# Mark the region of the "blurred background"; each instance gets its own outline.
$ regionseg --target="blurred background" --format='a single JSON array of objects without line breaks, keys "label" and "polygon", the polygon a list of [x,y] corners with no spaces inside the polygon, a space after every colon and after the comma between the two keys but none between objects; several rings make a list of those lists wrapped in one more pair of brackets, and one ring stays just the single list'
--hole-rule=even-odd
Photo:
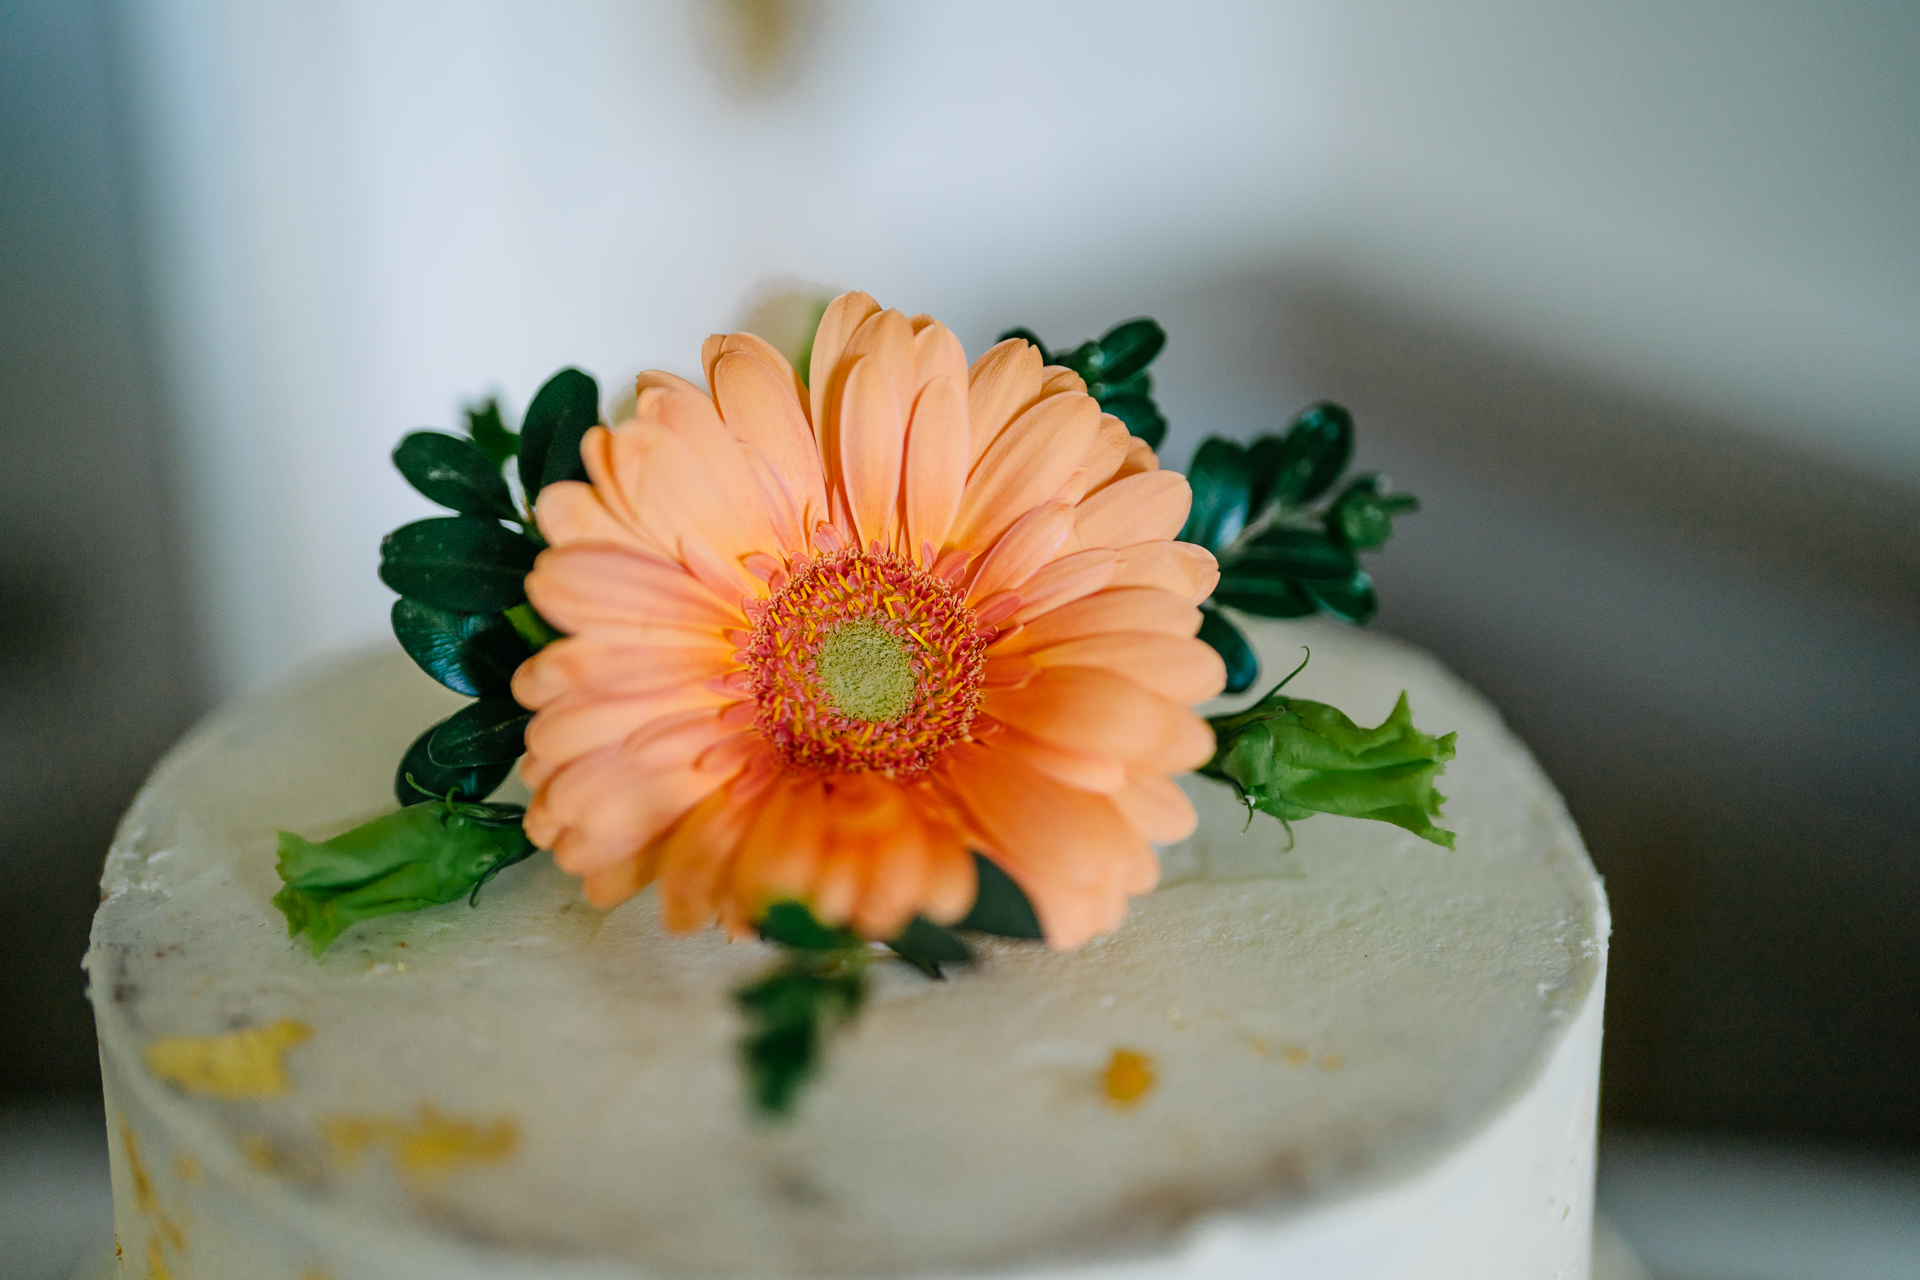
[{"label": "blurred background", "polygon": [[1385,629],[1428,646],[1491,696],[1560,784],[1607,880],[1615,917],[1603,1092],[1602,1204],[1651,1273],[1665,1277],[1920,1276],[1920,177],[1920,8],[1909,1],[1512,4],[1488,0],[897,5],[875,0],[471,1],[0,0],[0,872],[0,1276],[62,1276],[105,1219],[93,1030],[78,965],[112,826],[156,757],[206,708],[328,648],[383,636],[390,596],[373,575],[380,534],[428,511],[385,462],[404,430],[453,426],[461,402],[496,391],[514,413],[553,368],[577,362],[613,388],[644,366],[698,373],[698,342],[783,285],[854,287],[946,319],[975,352],[1016,323],[1064,346],[1145,312],[1172,334],[1156,370],[1174,466],[1208,433],[1252,437],[1321,396],[1349,404],[1361,423],[1361,458],[1424,501],[1374,568]]}]

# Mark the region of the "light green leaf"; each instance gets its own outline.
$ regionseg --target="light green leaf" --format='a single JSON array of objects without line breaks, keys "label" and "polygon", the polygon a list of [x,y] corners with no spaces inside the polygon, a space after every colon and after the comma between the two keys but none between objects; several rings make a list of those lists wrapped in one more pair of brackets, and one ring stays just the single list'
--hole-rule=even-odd
[{"label": "light green leaf", "polygon": [[498,871],[535,851],[520,825],[519,807],[426,801],[373,820],[320,843],[286,831],[279,832],[278,871],[285,885],[272,900],[288,920],[289,936],[305,934],[318,956],[347,928],[364,919],[470,898]]},{"label": "light green leaf", "polygon": [[1415,728],[1404,691],[1388,719],[1373,729],[1361,728],[1336,708],[1323,703],[1284,696],[1278,686],[1253,707],[1236,715],[1213,718],[1218,750],[1201,773],[1233,785],[1248,806],[1289,822],[1322,813],[1389,822],[1441,846],[1453,848],[1454,834],[1435,825],[1443,800],[1434,783],[1455,753],[1455,734],[1432,737]]}]

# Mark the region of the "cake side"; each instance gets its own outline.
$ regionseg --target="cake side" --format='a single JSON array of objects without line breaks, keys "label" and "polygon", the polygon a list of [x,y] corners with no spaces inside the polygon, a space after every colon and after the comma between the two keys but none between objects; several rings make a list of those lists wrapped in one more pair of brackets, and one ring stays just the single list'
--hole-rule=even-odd
[{"label": "cake side", "polygon": [[[1488,707],[1428,659],[1389,641],[1311,626],[1254,627],[1269,672],[1290,669],[1303,638],[1317,656],[1292,688],[1378,719],[1404,683],[1424,724],[1460,730],[1460,758],[1444,780],[1460,851],[1436,850],[1391,827],[1323,819],[1299,825],[1292,849],[1278,823],[1246,817],[1222,787],[1194,780],[1203,829],[1166,855],[1167,879],[1114,935],[1070,956],[990,942],[978,967],[943,985],[891,970],[796,1125],[756,1126],[740,1102],[726,989],[762,964],[760,948],[662,933],[646,896],[601,917],[542,859],[506,872],[473,910],[461,904],[360,925],[320,961],[288,945],[271,897],[273,828],[324,836],[384,807],[392,759],[449,699],[394,654],[335,668],[222,713],[163,763],[117,839],[89,960],[114,1119],[122,1247],[193,1259],[193,1275],[395,1275],[876,1274],[1094,1265],[1172,1274],[1240,1241],[1251,1266],[1340,1254],[1351,1275],[1397,1275],[1382,1236],[1414,1221],[1474,1275],[1519,1274],[1502,1257],[1577,1259],[1584,1250],[1605,929],[1604,901],[1557,797]],[[216,1037],[289,1023],[310,1033],[278,1051],[286,1092],[223,1100],[156,1078],[146,1057],[158,1040]],[[1159,1085],[1134,1109],[1103,1104],[1098,1076],[1122,1047],[1153,1061]],[[427,1169],[404,1154],[436,1116],[469,1141],[464,1156]],[[268,1251],[227,1267],[212,1256],[221,1232]],[[1497,1188],[1535,1165],[1523,1204]]]}]

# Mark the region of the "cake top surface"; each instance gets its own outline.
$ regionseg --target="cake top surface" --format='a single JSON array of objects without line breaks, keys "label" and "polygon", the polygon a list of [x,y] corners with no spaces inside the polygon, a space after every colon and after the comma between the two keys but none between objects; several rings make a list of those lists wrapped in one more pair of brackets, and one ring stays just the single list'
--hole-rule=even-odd
[{"label": "cake top surface", "polygon": [[790,1124],[757,1120],[743,1098],[731,990],[768,964],[768,947],[663,931],[650,893],[601,914],[543,856],[505,871],[478,900],[358,924],[321,959],[288,939],[272,898],[276,828],[324,838],[388,808],[391,764],[415,733],[459,703],[392,650],[344,660],[227,707],[169,756],[127,817],[108,864],[89,962],[106,1055],[126,1064],[185,1149],[306,1231],[622,1261],[665,1274],[864,1274],[957,1271],[1166,1247],[1193,1221],[1221,1211],[1292,1214],[1429,1164],[1463,1142],[1533,1079],[1602,971],[1606,909],[1576,832],[1549,783],[1488,706],[1430,659],[1396,642],[1313,624],[1253,626],[1269,681],[1314,651],[1290,690],[1377,722],[1404,686],[1423,725],[1458,731],[1458,756],[1443,780],[1452,853],[1382,824],[1319,818],[1293,828],[1245,812],[1225,787],[1189,778],[1201,830],[1163,855],[1165,878],[1114,934],[1071,954],[982,938],[978,964],[935,983],[904,965],[881,964],[873,999]]}]

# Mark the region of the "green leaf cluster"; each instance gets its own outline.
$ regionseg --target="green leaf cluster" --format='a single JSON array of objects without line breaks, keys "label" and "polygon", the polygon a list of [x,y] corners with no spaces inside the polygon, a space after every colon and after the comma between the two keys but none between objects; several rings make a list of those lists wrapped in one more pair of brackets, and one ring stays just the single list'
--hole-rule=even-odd
[{"label": "green leaf cluster", "polygon": [[1332,705],[1283,695],[1284,682],[1246,711],[1209,720],[1216,734],[1217,752],[1201,773],[1232,785],[1249,809],[1263,811],[1289,823],[1321,813],[1382,821],[1401,827],[1433,843],[1452,849],[1455,834],[1434,824],[1444,800],[1434,783],[1455,754],[1455,735],[1430,736],[1415,728],[1404,691],[1390,716],[1374,729],[1362,728]]},{"label": "green leaf cluster", "polygon": [[1064,367],[1079,375],[1104,412],[1114,415],[1127,425],[1129,432],[1157,450],[1165,435],[1168,423],[1152,397],[1152,380],[1148,367],[1165,346],[1166,335],[1159,323],[1143,316],[1120,323],[1101,336],[1066,351],[1051,351],[1031,329],[1015,328],[1001,335],[1000,341],[1020,337],[1037,347],[1045,364]]},{"label": "green leaf cluster", "polygon": [[317,956],[353,923],[385,914],[411,911],[465,897],[474,902],[481,887],[498,872],[534,852],[521,827],[522,810],[518,806],[471,803],[436,799],[410,805],[319,843],[285,831],[278,832],[278,871],[285,885],[271,900],[287,919],[290,938],[305,934]]},{"label": "green leaf cluster", "polygon": [[1353,454],[1355,431],[1352,416],[1341,406],[1321,401],[1300,413],[1283,434],[1264,435],[1247,445],[1216,436],[1201,443],[1188,469],[1194,502],[1179,538],[1208,548],[1220,559],[1221,579],[1203,612],[1202,636],[1220,653],[1228,668],[1227,692],[1241,692],[1258,679],[1258,656],[1220,606],[1260,616],[1290,619],[1323,612],[1355,625],[1370,621],[1378,609],[1373,581],[1360,565],[1359,554],[1379,550],[1391,536],[1393,518],[1418,509],[1413,496],[1388,492],[1381,476],[1364,473],[1334,491]]},{"label": "green leaf cluster", "polygon": [[465,435],[420,430],[405,437],[393,453],[395,466],[420,493],[455,513],[406,524],[382,540],[379,572],[383,581],[400,595],[390,615],[395,637],[420,667],[449,688],[477,701],[424,732],[409,748],[395,772],[395,795],[406,806],[423,794],[485,799],[502,783],[523,751],[523,732],[529,717],[509,693],[512,674],[527,657],[558,634],[527,603],[524,580],[543,544],[530,513],[540,490],[556,480],[585,478],[579,450],[583,436],[599,419],[597,383],[577,368],[557,372],[537,392],[517,433],[508,428],[495,399],[468,408]]},{"label": "green leaf cluster", "polygon": [[[740,1051],[755,1106],[768,1117],[790,1116],[806,1083],[818,1073],[831,1032],[852,1022],[864,1001],[872,949],[854,931],[822,924],[804,903],[790,900],[772,903],[755,926],[760,935],[789,952],[774,968],[734,993],[748,1026]],[[1024,939],[1043,936],[1031,903],[1008,875],[991,861],[975,853],[979,889],[972,909],[952,930],[917,916],[886,947],[930,978],[944,979],[943,965],[971,963],[973,954],[956,929]]]}]

